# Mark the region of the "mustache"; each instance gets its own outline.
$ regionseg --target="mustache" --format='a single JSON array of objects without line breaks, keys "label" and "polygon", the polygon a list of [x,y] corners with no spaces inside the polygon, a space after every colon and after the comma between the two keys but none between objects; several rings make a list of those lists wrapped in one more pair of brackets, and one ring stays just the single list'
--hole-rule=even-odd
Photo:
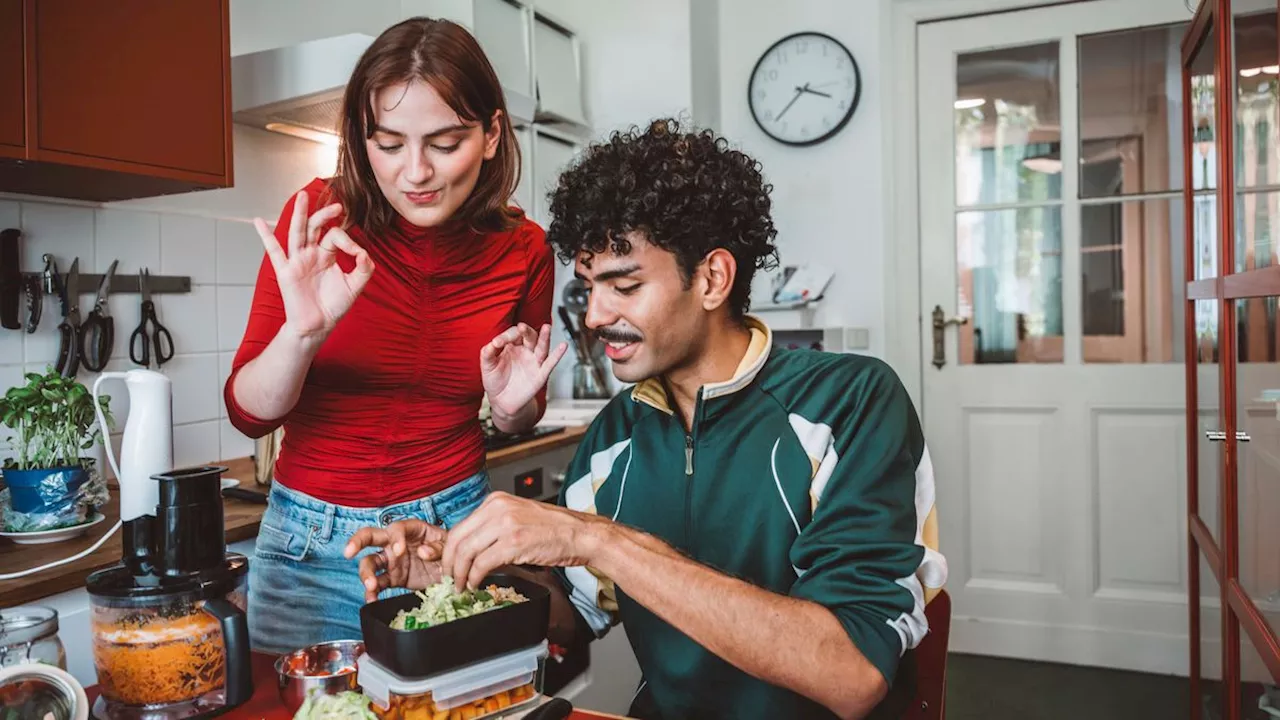
[{"label": "mustache", "polygon": [[599,339],[607,342],[622,343],[633,343],[642,341],[643,337],[636,331],[626,328],[604,327],[594,331],[594,335]]}]

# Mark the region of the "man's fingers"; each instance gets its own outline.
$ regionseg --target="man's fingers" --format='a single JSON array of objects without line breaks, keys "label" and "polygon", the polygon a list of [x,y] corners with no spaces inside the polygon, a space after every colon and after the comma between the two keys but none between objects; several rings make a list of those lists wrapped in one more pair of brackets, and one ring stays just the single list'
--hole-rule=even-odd
[{"label": "man's fingers", "polygon": [[390,541],[390,536],[385,529],[376,527],[365,527],[358,530],[352,535],[344,549],[344,556],[348,559],[354,558],[359,552],[367,547],[385,547]]},{"label": "man's fingers", "polygon": [[467,587],[476,588],[480,587],[487,576],[496,569],[513,562],[513,558],[506,557],[507,550],[496,543],[487,548],[475,558],[471,566],[467,580]]},{"label": "man's fingers", "polygon": [[364,587],[366,600],[371,601],[376,598],[381,578],[386,576],[380,574],[387,569],[387,559],[380,553],[373,553],[361,559],[359,565],[359,576]]},{"label": "man's fingers", "polygon": [[262,241],[268,257],[278,274],[280,268],[287,260],[287,256],[278,239],[261,218],[254,218],[254,226]]},{"label": "man's fingers", "polygon": [[309,199],[305,191],[300,191],[296,197],[288,234],[289,242],[289,250],[291,255],[304,246],[306,242],[305,234],[307,225]]}]

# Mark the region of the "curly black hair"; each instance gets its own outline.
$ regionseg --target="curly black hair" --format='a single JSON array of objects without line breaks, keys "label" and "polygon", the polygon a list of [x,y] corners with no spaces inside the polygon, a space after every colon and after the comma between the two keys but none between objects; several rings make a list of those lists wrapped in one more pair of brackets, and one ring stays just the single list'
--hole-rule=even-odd
[{"label": "curly black hair", "polygon": [[736,259],[737,272],[728,303],[734,317],[740,319],[748,309],[751,284],[756,271],[777,266],[776,230],[770,214],[772,186],[765,183],[760,164],[709,130],[683,131],[676,119],[654,120],[644,132],[634,126],[588,148],[580,159],[560,176],[557,187],[548,194],[552,218],[546,236],[563,262],[571,263],[583,252],[593,255],[609,250],[624,255],[632,250],[625,234],[639,230],[650,243],[674,254],[688,288],[695,269],[713,249],[724,248]]}]

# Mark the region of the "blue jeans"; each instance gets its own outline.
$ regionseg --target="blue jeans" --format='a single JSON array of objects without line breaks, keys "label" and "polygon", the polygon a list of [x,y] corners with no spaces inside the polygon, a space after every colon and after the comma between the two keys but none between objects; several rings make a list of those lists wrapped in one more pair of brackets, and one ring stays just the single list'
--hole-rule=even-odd
[{"label": "blue jeans", "polygon": [[270,491],[269,506],[262,519],[253,559],[249,562],[249,597],[248,618],[252,649],[269,653],[285,653],[323,641],[362,638],[358,613],[364,602],[364,590],[358,575],[358,558],[349,560],[342,555],[348,539],[359,527],[387,525],[397,520],[416,518],[448,528],[458,524],[477,508],[490,491],[488,473],[483,470],[443,491],[421,499],[380,508],[355,508],[328,503],[275,483]]}]

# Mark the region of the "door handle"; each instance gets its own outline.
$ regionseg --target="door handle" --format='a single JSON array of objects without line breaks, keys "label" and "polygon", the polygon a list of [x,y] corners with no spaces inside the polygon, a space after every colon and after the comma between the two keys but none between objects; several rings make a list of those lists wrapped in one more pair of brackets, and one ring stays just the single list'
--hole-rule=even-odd
[{"label": "door handle", "polygon": [[[1225,431],[1210,430],[1205,433],[1207,439],[1212,442],[1222,442],[1227,439],[1227,435]],[[1237,442],[1247,442],[1251,441],[1251,437],[1246,433],[1242,431],[1237,431],[1236,436]]]},{"label": "door handle", "polygon": [[940,305],[935,305],[932,314],[933,342],[933,358],[932,363],[938,370],[946,365],[945,350],[945,329],[950,325],[960,326],[967,324],[969,318],[961,317],[946,318],[945,314]]}]

